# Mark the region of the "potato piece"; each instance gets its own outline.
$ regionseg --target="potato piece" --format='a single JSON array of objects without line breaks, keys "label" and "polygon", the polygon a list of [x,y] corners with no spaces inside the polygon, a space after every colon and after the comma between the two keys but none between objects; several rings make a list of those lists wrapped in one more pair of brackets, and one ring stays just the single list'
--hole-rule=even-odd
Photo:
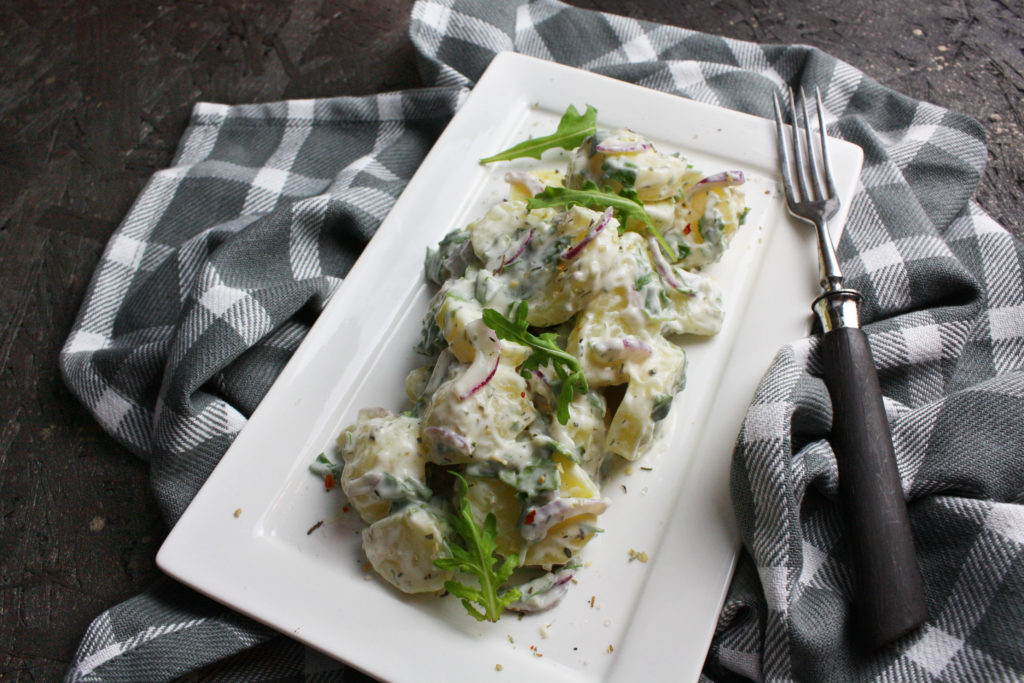
[{"label": "potato piece", "polygon": [[655,351],[647,362],[628,368],[629,382],[625,394],[609,426],[606,442],[606,449],[632,462],[643,455],[652,442],[663,411],[667,411],[675,394],[680,390],[686,367],[686,355],[682,349],[660,337],[651,337]]},{"label": "potato piece", "polygon": [[[556,239],[551,245],[550,258],[554,259],[547,272],[540,276],[546,279],[528,296],[530,325],[548,327],[562,323],[584,308],[595,294],[608,290],[608,276],[615,273],[619,255],[618,221],[614,218],[605,221],[604,213],[577,206],[565,211],[556,225]],[[570,253],[572,258],[562,258]]]},{"label": "potato piece", "polygon": [[597,531],[597,516],[593,514],[582,514],[565,520],[551,527],[543,539],[527,547],[523,562],[523,566],[539,566],[549,571],[554,566],[564,565],[577,555],[589,541]]},{"label": "potato piece", "polygon": [[440,465],[467,463],[480,459],[491,460],[505,464],[527,461],[530,455],[528,445],[516,443],[516,437],[528,427],[537,415],[527,393],[526,383],[513,366],[500,361],[490,381],[469,396],[460,399],[457,380],[466,369],[460,368],[433,393],[422,418],[423,436],[429,460]]},{"label": "potato piece", "polygon": [[571,158],[566,183],[568,187],[580,188],[587,181],[593,182],[600,188],[609,188],[615,192],[634,188],[643,202],[659,201],[677,195],[687,177],[693,174],[681,158],[659,153],[646,137],[626,129],[613,131],[599,131],[585,141]]},{"label": "potato piece", "polygon": [[510,486],[497,479],[467,476],[466,479],[468,487],[466,497],[474,520],[482,527],[487,514],[491,512],[495,514],[497,529],[496,543],[499,553],[506,557],[514,553],[519,553],[523,542],[518,526],[520,514],[520,506],[515,490]]},{"label": "potato piece", "polygon": [[500,265],[502,256],[508,248],[516,231],[526,227],[527,212],[525,200],[516,199],[497,203],[491,207],[483,217],[468,226],[474,252],[479,259],[486,264],[487,270],[494,270]]},{"label": "potato piece", "polygon": [[395,587],[406,593],[417,593],[437,591],[443,588],[444,582],[454,577],[454,571],[440,569],[433,564],[435,559],[450,556],[444,541],[448,528],[441,512],[425,504],[410,506],[375,522],[362,531],[362,543],[364,551],[375,571]]},{"label": "potato piece", "polygon": [[425,488],[425,471],[426,457],[419,440],[420,424],[416,418],[393,414],[384,410],[361,410],[357,421],[346,429],[338,439],[341,456],[344,463],[340,484],[347,497],[365,522],[372,523],[386,516],[394,502],[408,499],[414,491]]}]

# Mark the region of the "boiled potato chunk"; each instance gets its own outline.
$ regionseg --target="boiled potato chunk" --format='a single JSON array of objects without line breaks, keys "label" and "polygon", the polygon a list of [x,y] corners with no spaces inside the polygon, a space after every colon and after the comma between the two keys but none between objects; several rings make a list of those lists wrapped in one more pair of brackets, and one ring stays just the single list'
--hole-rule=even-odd
[{"label": "boiled potato chunk", "polygon": [[444,540],[444,534],[448,531],[441,512],[424,504],[408,506],[396,513],[377,521],[362,531],[362,543],[365,554],[376,572],[397,588],[406,593],[417,593],[437,591],[443,588],[444,582],[453,578],[454,572],[450,570],[441,570],[433,564],[435,559],[449,556]]},{"label": "boiled potato chunk", "polygon": [[520,506],[515,489],[497,479],[466,476],[468,486],[466,497],[474,520],[482,527],[488,513],[495,513],[497,532],[496,544],[499,553],[506,557],[514,553],[519,554],[523,541],[518,526],[520,514]]},{"label": "boiled potato chunk", "polygon": [[394,501],[405,498],[402,483],[406,483],[406,488],[415,489],[417,485],[425,487],[425,471],[426,457],[420,442],[418,419],[381,410],[362,410],[356,422],[345,430],[338,439],[341,457],[344,463],[340,484],[350,502],[365,522],[372,523],[387,515]]}]

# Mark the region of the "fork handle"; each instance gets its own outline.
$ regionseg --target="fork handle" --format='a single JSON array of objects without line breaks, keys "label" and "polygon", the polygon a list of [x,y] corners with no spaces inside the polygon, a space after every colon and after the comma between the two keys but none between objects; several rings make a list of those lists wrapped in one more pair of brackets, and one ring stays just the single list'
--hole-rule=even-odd
[{"label": "fork handle", "polygon": [[[837,459],[840,501],[849,536],[857,598],[856,605],[867,646],[873,650],[905,634],[925,621],[927,613],[921,576],[914,547],[906,504],[903,495],[890,430],[885,413],[880,386],[866,336],[858,326],[841,326],[828,329],[827,325],[823,340],[823,360],[825,380],[832,399],[833,409],[832,445]],[[855,312],[858,296],[853,302]]]}]

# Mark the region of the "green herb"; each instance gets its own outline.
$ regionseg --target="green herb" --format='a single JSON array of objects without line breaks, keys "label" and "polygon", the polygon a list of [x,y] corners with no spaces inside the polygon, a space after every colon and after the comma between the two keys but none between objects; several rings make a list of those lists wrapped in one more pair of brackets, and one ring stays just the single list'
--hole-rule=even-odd
[{"label": "green herb", "polygon": [[563,187],[549,186],[528,200],[527,208],[531,210],[539,208],[582,206],[593,209],[603,209],[611,207],[620,218],[620,224],[631,218],[638,220],[650,226],[652,222],[642,203],[630,198],[611,192],[600,191],[591,183],[589,187],[582,189],[572,189]]},{"label": "green herb", "polygon": [[475,255],[472,249],[469,231],[460,229],[450,232],[441,240],[436,249],[428,248],[425,260],[425,273],[428,280],[440,285],[450,278],[461,277],[465,272],[468,266],[475,261]]},{"label": "green herb", "polygon": [[536,503],[540,505],[550,500],[554,492],[558,490],[561,479],[557,465],[549,454],[535,453],[533,461],[520,470],[508,468],[499,471],[497,478],[514,489],[519,493],[522,500],[528,501],[544,501]]},{"label": "green herb", "polygon": [[309,468],[312,473],[320,477],[326,478],[329,475],[336,478],[340,478],[342,471],[342,466],[330,460],[324,453],[320,453],[316,457],[313,463],[310,464]]},{"label": "green herb", "polygon": [[429,358],[436,358],[441,351],[447,347],[447,341],[441,329],[436,320],[436,316],[432,309],[424,319],[419,342],[413,347],[416,352]]},{"label": "green herb", "polygon": [[616,214],[622,227],[631,218],[643,223],[673,261],[677,260],[675,252],[656,228],[635,191],[625,190],[618,194],[597,189],[592,182],[582,189],[573,189],[548,185],[544,190],[528,200],[526,207],[530,210],[538,208],[582,206],[593,209],[603,209],[611,207]]},{"label": "green herb", "polygon": [[497,161],[506,161],[518,158],[529,157],[540,159],[544,151],[558,147],[568,150],[576,148],[589,136],[595,133],[597,110],[588,104],[585,111],[581,116],[573,104],[569,106],[559,122],[556,132],[552,134],[524,141],[498,154],[480,160],[481,165]]},{"label": "green herb", "polygon": [[549,447],[553,453],[557,453],[576,463],[582,463],[583,447],[579,446],[573,449],[550,437],[546,436],[540,436],[537,441]]},{"label": "green herb", "polygon": [[449,545],[452,557],[435,559],[433,564],[442,569],[454,569],[476,576],[480,588],[475,588],[456,581],[445,581],[445,590],[462,599],[462,603],[469,614],[479,621],[497,621],[506,607],[520,597],[519,589],[504,586],[518,564],[518,557],[515,553],[505,558],[497,553],[497,537],[496,518],[493,512],[488,513],[482,527],[473,518],[467,497],[468,485],[461,475],[454,473],[459,480],[458,513],[452,516],[452,524],[462,543]]},{"label": "green herb", "polygon": [[652,421],[658,422],[664,419],[670,412],[674,396],[673,394],[663,394],[656,397],[653,402],[651,417]]},{"label": "green herb", "polygon": [[710,244],[721,245],[724,237],[724,230],[725,226],[724,221],[718,217],[705,216],[699,219],[698,223],[702,238]]},{"label": "green herb", "polygon": [[638,167],[632,162],[616,158],[609,158],[601,166],[602,175],[605,180],[616,181],[624,188],[631,188],[635,187]]},{"label": "green herb", "polygon": [[527,301],[520,301],[515,309],[513,321],[493,309],[484,309],[483,318],[486,325],[495,331],[500,338],[527,346],[533,350],[522,366],[525,370],[535,370],[550,362],[562,384],[557,400],[557,419],[563,425],[567,424],[569,417],[568,406],[575,394],[586,394],[588,390],[587,382],[578,360],[558,346],[556,334],[549,332],[537,336],[529,332],[527,323],[528,305]]}]

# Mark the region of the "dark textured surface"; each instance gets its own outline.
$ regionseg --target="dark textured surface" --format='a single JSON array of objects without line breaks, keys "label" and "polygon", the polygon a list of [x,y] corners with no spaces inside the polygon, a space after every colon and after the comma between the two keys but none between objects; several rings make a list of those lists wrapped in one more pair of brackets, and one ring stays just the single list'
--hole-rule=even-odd
[{"label": "dark textured surface", "polygon": [[[148,176],[168,163],[192,105],[199,100],[232,103],[377,92],[420,85],[406,33],[411,0],[303,0],[292,3],[197,2],[170,4],[118,2],[9,2],[0,3],[0,410],[0,645],[0,679],[54,679],[62,673],[86,624],[102,610],[147,586],[158,576],[152,560],[165,532],[149,490],[146,465],[107,438],[62,385],[56,360],[102,247]],[[991,159],[977,198],[994,217],[1019,235],[1024,233],[1024,6],[1020,0],[968,0],[915,5],[882,0],[810,2],[724,0],[691,4],[658,0],[627,7],[610,0],[575,0],[576,4],[747,40],[811,44],[836,55],[897,90],[975,116],[988,130]]]}]

